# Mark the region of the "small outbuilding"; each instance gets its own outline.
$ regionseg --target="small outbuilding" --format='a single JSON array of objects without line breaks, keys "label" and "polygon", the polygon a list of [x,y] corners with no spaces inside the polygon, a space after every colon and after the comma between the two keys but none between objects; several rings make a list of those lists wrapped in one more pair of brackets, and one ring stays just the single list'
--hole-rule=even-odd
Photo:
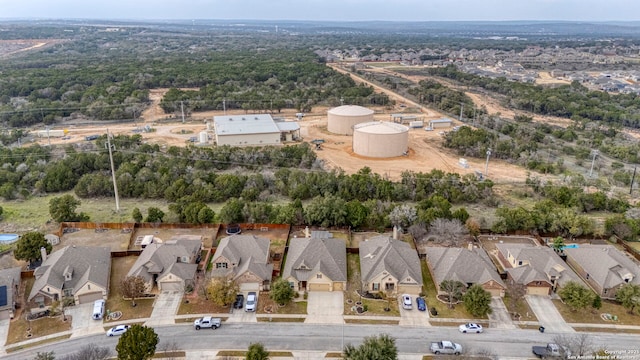
[{"label": "small outbuilding", "polygon": [[438,119],[429,121],[429,126],[431,129],[444,128],[448,128],[452,126],[453,120],[452,120],[448,118],[440,118],[442,119]]}]

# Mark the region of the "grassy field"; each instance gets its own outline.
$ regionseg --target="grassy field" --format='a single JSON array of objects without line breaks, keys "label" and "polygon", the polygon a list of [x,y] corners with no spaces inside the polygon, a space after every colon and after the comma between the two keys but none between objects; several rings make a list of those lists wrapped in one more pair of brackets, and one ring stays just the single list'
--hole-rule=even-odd
[{"label": "grassy field", "polygon": [[[556,307],[564,319],[568,323],[585,323],[604,324],[627,325],[631,325],[640,326],[640,315],[636,314],[629,314],[627,310],[622,306],[612,301],[603,300],[601,309],[596,310],[589,307],[583,310],[573,311],[566,305],[559,300],[553,300]],[[601,314],[605,313],[618,316],[618,321],[610,321],[602,319]]]}]

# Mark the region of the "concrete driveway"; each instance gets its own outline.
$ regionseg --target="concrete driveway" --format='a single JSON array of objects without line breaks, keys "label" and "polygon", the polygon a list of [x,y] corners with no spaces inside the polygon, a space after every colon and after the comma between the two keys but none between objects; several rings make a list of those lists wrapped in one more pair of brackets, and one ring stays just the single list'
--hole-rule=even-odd
[{"label": "concrete driveway", "polygon": [[408,310],[404,309],[402,305],[402,295],[400,295],[397,300],[397,304],[399,308],[400,314],[400,318],[399,325],[404,326],[432,326],[429,322],[429,316],[428,311],[420,311],[417,309],[416,296],[412,296],[412,309]]},{"label": "concrete driveway", "polygon": [[6,344],[6,341],[9,329],[10,324],[10,320],[8,319],[4,319],[6,320],[0,320],[0,355],[5,354],[7,353],[4,349],[4,344]]},{"label": "concrete driveway", "polygon": [[244,299],[243,309],[234,309],[232,308],[228,318],[225,323],[249,323],[253,322],[253,323],[257,322],[256,312],[260,308],[261,304],[259,293],[259,291],[255,291],[256,293],[257,304],[255,312],[250,312],[244,311],[246,304],[246,300],[248,296],[248,291],[243,291]]},{"label": "concrete driveway", "polygon": [[490,322],[490,327],[497,328],[509,329],[513,329],[517,328],[513,322],[504,303],[502,298],[498,297],[492,297],[490,307],[491,305],[492,313],[488,315]]},{"label": "concrete driveway", "polygon": [[151,316],[144,324],[148,326],[170,325],[175,323],[174,318],[179,308],[184,293],[180,291],[162,291],[155,299]]},{"label": "concrete driveway", "polygon": [[343,316],[344,310],[344,295],[342,291],[326,292],[317,291],[319,292],[308,292],[307,303],[307,316],[304,323],[325,324],[343,324],[344,320]]},{"label": "concrete driveway", "polygon": [[566,323],[549,297],[536,295],[525,295],[525,298],[533,312],[534,312],[541,326],[545,327],[545,331],[550,332],[575,332],[575,330]]},{"label": "concrete driveway", "polygon": [[104,333],[104,327],[103,320],[94,320],[92,316],[94,304],[92,303],[82,304],[65,308],[65,314],[72,317],[72,333],[71,338],[93,334]]}]

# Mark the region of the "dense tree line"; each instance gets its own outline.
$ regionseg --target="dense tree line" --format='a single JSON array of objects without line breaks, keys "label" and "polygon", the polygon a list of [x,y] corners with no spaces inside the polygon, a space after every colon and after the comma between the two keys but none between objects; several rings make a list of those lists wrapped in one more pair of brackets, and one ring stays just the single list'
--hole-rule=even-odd
[{"label": "dense tree line", "polygon": [[576,81],[568,85],[548,87],[525,83],[510,81],[504,77],[498,78],[489,78],[461,72],[453,65],[427,69],[429,74],[448,78],[469,86],[476,86],[506,96],[506,105],[511,108],[542,114],[568,118],[578,121],[597,121],[635,128],[640,128],[640,97],[634,94],[618,94],[614,95],[601,91],[593,91]]},{"label": "dense tree line", "polygon": [[464,92],[452,89],[437,82],[432,80],[421,80],[416,87],[409,88],[408,93],[412,95],[422,103],[429,105],[449,113],[460,114],[462,109],[462,115],[467,118],[472,118],[474,115],[474,103]]}]

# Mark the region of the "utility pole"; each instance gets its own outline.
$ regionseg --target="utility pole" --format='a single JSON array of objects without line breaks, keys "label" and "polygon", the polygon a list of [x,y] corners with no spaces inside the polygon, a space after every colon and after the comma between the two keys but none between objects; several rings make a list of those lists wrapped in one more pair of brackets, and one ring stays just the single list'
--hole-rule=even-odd
[{"label": "utility pole", "polygon": [[119,212],[120,209],[119,204],[119,199],[117,185],[115,171],[113,158],[112,151],[112,147],[110,141],[110,136],[108,128],[107,131],[107,144],[110,160],[110,161],[114,191],[116,207],[116,212]]},{"label": "utility pole", "polygon": [[464,103],[461,103],[461,107],[460,112],[459,121],[462,122],[463,113]]},{"label": "utility pole", "polygon": [[488,164],[491,153],[492,153],[490,148],[486,151],[487,159],[486,157],[485,172],[485,177],[487,177],[488,173]]},{"label": "utility pole", "polygon": [[183,101],[181,101],[181,110],[182,122],[184,125],[185,121],[184,110],[183,104]]},{"label": "utility pole", "polygon": [[223,114],[226,115],[226,99],[223,99],[223,103],[222,101],[223,107]]},{"label": "utility pole", "polygon": [[635,166],[634,165],[634,170],[631,181],[630,189],[629,194],[631,195],[632,193],[633,185],[636,173],[636,171],[637,167]]}]

